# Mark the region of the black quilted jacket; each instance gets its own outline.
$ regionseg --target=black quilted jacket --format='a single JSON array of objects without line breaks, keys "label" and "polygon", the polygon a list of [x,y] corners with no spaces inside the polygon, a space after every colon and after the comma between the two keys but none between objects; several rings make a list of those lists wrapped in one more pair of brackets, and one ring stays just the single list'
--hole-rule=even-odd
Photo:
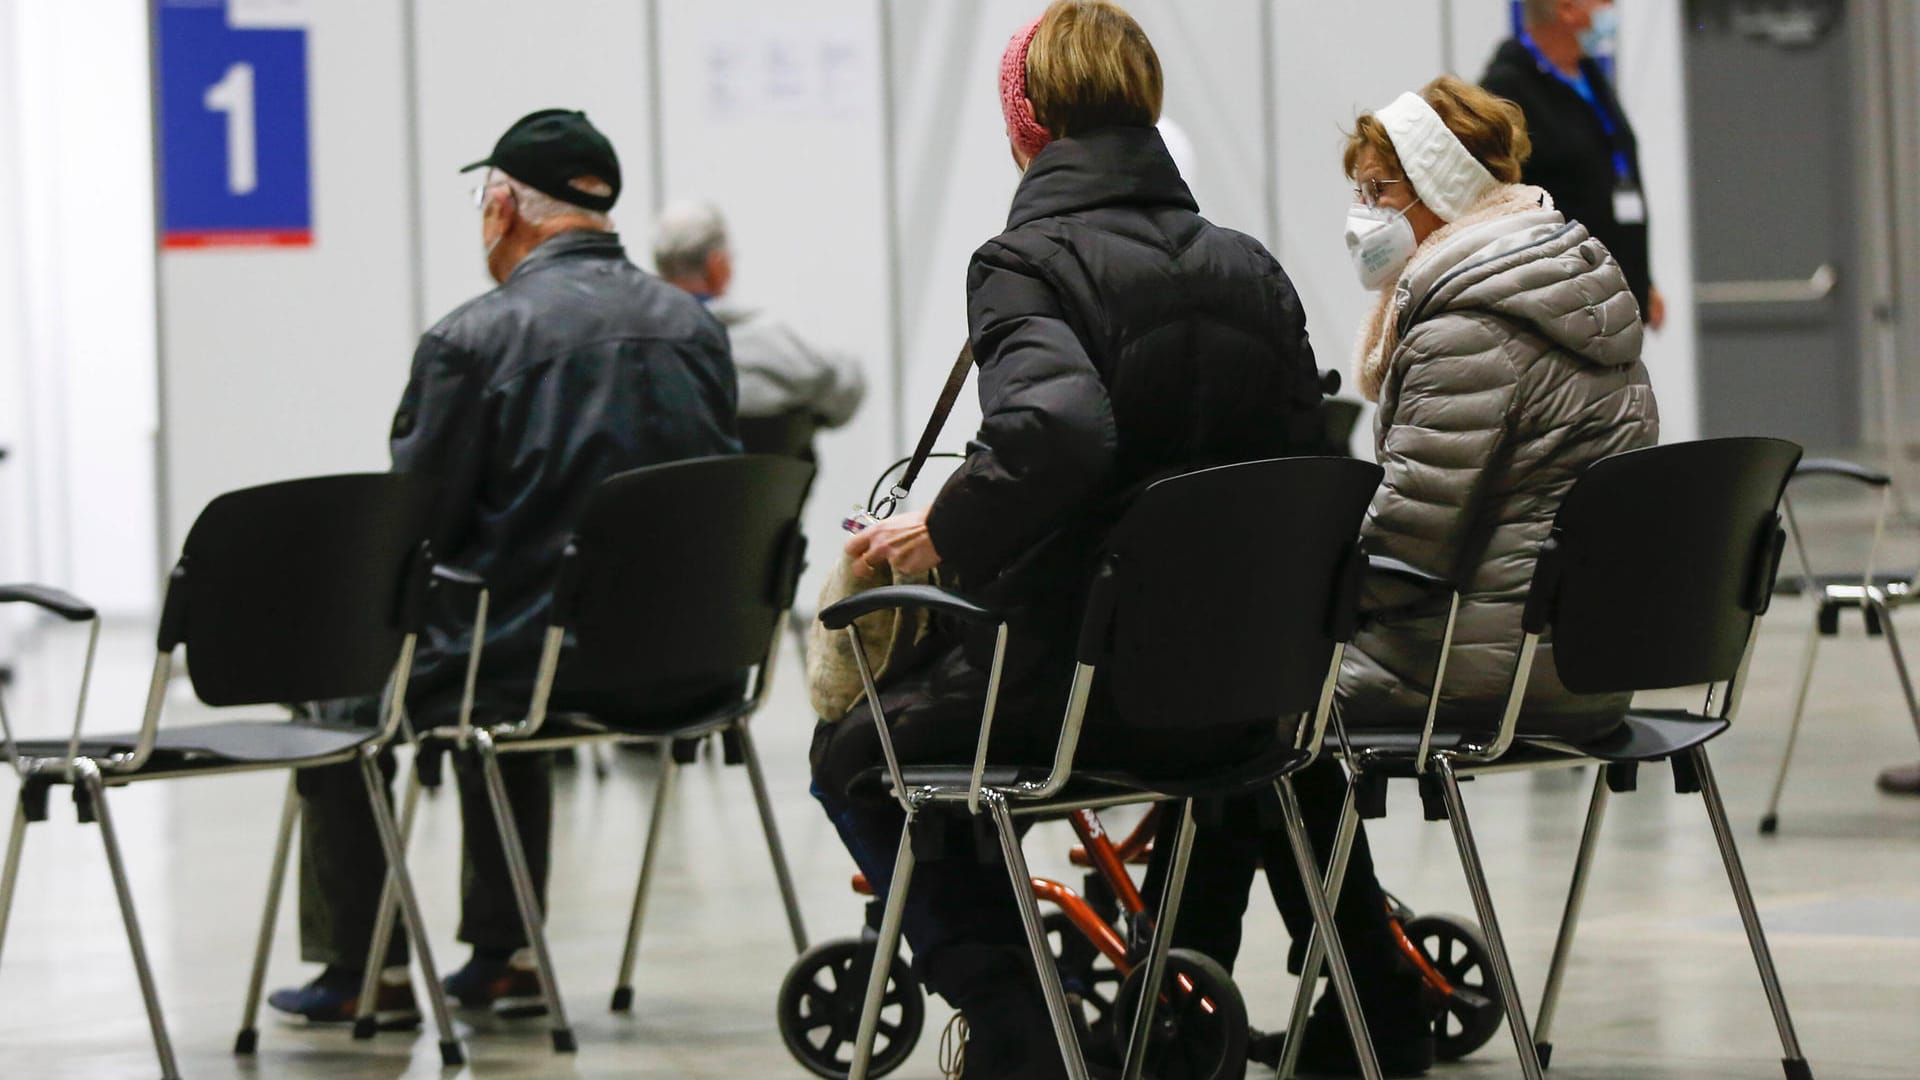
[{"label": "black quilted jacket", "polygon": [[[1259,241],[1203,219],[1157,130],[1114,126],[1053,142],[1034,159],[1017,190],[1006,230],[975,252],[968,278],[968,315],[984,421],[966,460],[930,507],[929,530],[946,572],[962,587],[1016,611],[1014,679],[1029,671],[1050,687],[1069,667],[1080,593],[1105,527],[1139,484],[1170,472],[1309,451],[1319,443],[1321,389],[1299,299],[1286,274]],[[967,659],[983,666],[991,640],[973,640]]]}]

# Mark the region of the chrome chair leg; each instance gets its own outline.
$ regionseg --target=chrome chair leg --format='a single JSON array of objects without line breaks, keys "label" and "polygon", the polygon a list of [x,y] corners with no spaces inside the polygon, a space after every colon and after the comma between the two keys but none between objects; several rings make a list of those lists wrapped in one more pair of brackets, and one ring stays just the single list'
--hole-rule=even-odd
[{"label": "chrome chair leg", "polygon": [[1610,797],[1606,766],[1596,767],[1596,777],[1570,887],[1548,973],[1538,1017],[1533,1029],[1536,1052],[1544,1067],[1550,1063],[1552,1051],[1551,1028],[1587,887],[1598,838]]},{"label": "chrome chair leg", "polygon": [[779,832],[761,762],[746,719],[742,719],[734,729],[748,773],[783,903],[796,954],[805,952],[808,946],[808,938],[789,866]]},{"label": "chrome chair leg", "polygon": [[11,829],[3,870],[0,870],[0,950],[3,948],[22,855],[28,822],[26,797],[23,791],[16,800],[16,810]]},{"label": "chrome chair leg", "polygon": [[499,770],[497,749],[489,732],[477,729],[473,735],[502,847],[512,881],[526,936],[533,951],[539,980],[552,1020],[552,1041],[555,1052],[572,1053],[578,1048],[564,1009],[544,930],[544,918],[507,792]]},{"label": "chrome chair leg", "polygon": [[[1323,886],[1331,910],[1337,911],[1353,846],[1360,822],[1354,786],[1351,779],[1347,788],[1331,857]],[[1313,996],[1326,955],[1326,943],[1317,926],[1309,932],[1307,951],[1296,989],[1287,1032],[1303,1032],[1311,1011]],[[1301,1048],[1299,1039],[1288,1039],[1283,1043],[1282,1058],[1276,1075],[1281,1080],[1294,1080]]]},{"label": "chrome chair leg", "polygon": [[1333,905],[1319,875],[1320,871],[1291,778],[1283,776],[1275,785],[1281,802],[1283,819],[1315,924],[1315,937],[1324,941],[1335,990],[1341,1004],[1363,1080],[1381,1080],[1383,1075],[1358,995],[1356,984],[1337,930]]},{"label": "chrome chair leg", "polygon": [[137,917],[117,838],[105,797],[105,788],[97,764],[82,757],[75,766],[78,782],[83,785],[101,834],[124,923],[164,1080],[179,1080],[179,1072],[173,1048],[165,1024],[147,951]]},{"label": "chrome chair leg", "polygon": [[[451,1067],[465,1064],[465,1053],[455,1034],[445,994],[425,930],[423,917],[405,860],[405,847],[387,802],[384,782],[375,761],[376,752],[366,752],[359,757],[359,766],[371,811],[389,869],[387,879],[396,893],[402,915],[411,938],[411,945],[426,985],[426,991],[436,1026],[443,1065]],[[374,960],[376,964],[384,962],[384,952]]]},{"label": "chrome chair leg", "polygon": [[1157,1006],[1159,987],[1164,979],[1174,929],[1183,895],[1196,828],[1191,800],[1181,800],[1180,821],[1155,924],[1141,981],[1142,991],[1129,1032],[1128,1048],[1123,1064],[1123,1080],[1141,1080],[1150,1046],[1153,1014]]},{"label": "chrome chair leg", "polygon": [[1790,1080],[1800,1080],[1811,1076],[1795,1032],[1779,979],[1725,810],[1723,801],[1704,746],[1696,746],[1690,752],[1708,814],[1743,924],[1778,1031],[1783,1049],[1783,1065]]},{"label": "chrome chair leg", "polygon": [[893,958],[898,952],[904,916],[904,909],[915,865],[912,843],[913,815],[910,811],[903,827],[892,876],[887,891],[882,920],[868,978],[859,1026],[849,1073],[849,1080],[867,1080]]},{"label": "chrome chair leg", "polygon": [[290,772],[277,834],[276,845],[248,988],[241,1029],[236,1037],[234,1052],[236,1056],[252,1055],[257,1048],[258,1034],[257,1021],[282,893],[293,833],[300,814],[300,800],[294,773]]},{"label": "chrome chair leg", "polygon": [[632,981],[645,912],[656,864],[658,847],[664,831],[664,822],[676,784],[680,767],[674,758],[669,746],[660,755],[661,767],[638,881],[634,895],[623,953],[615,989],[610,1006],[612,1012],[626,1012],[631,1009],[633,997]]},{"label": "chrome chair leg", "polygon": [[[398,911],[398,900],[391,868],[383,884],[375,924],[363,970],[363,978],[353,1033],[355,1040],[371,1039],[378,1034],[377,1003],[380,976],[387,962]],[[403,855],[410,845],[421,788],[420,778],[416,768],[409,768],[398,826],[400,845]]]},{"label": "chrome chair leg", "polygon": [[1760,824],[1762,834],[1772,834],[1777,831],[1779,807],[1803,720],[1821,637],[1817,615],[1805,646],[1792,717],[1780,764],[1767,807]]},{"label": "chrome chair leg", "polygon": [[1897,635],[1891,609],[1879,596],[1870,596],[1869,600],[1877,614],[1884,637],[1888,644],[1912,722],[1916,730],[1916,734],[1920,736],[1920,697],[1916,697],[1914,685]]},{"label": "chrome chair leg", "polygon": [[[1066,997],[1057,963],[1047,945],[1046,934],[1032,887],[1032,877],[1003,793],[990,790],[981,793],[981,800],[987,807],[996,827],[1014,896],[1045,1001],[1069,1080],[1089,1080],[1089,1073],[1079,1041],[1070,1005]],[[1150,1000],[1158,995],[1146,993],[1142,999]],[[1159,946],[1163,961],[1165,946]]]},{"label": "chrome chair leg", "polygon": [[1505,942],[1500,928],[1452,763],[1447,757],[1435,757],[1433,767],[1439,777],[1461,863],[1487,943],[1492,973],[1506,1011],[1508,1023],[1526,1080],[1543,1080],[1543,1073],[1519,994]]}]

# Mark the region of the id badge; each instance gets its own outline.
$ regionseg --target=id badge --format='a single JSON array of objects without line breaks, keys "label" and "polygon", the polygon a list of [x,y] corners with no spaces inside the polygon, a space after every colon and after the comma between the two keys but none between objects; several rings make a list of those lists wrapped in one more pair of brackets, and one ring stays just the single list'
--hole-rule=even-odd
[{"label": "id badge", "polygon": [[1635,185],[1624,185],[1615,189],[1613,195],[1613,211],[1616,222],[1622,225],[1644,225],[1647,220],[1645,200],[1642,191]]}]

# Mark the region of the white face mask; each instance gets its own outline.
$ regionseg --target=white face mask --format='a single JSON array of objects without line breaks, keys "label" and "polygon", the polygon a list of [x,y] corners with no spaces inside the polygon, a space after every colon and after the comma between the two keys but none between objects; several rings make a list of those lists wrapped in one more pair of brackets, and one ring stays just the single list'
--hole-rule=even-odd
[{"label": "white face mask", "polygon": [[1379,290],[1395,280],[1410,260],[1418,245],[1411,223],[1407,219],[1405,210],[1396,211],[1355,205],[1348,212],[1345,239],[1357,275],[1363,287],[1369,290]]}]

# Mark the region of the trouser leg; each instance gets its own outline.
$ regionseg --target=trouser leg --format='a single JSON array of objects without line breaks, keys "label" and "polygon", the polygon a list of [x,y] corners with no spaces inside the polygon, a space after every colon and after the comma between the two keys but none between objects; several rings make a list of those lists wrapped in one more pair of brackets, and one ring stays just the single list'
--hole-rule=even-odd
[{"label": "trouser leg", "polygon": [[[298,771],[295,784],[301,800],[299,917],[302,957],[306,961],[359,970],[367,960],[388,867],[356,762]],[[388,967],[408,964],[407,936],[402,932],[395,935],[385,962]],[[391,784],[395,769],[391,752],[382,754],[379,761],[391,806]]]},{"label": "trouser leg", "polygon": [[[1382,986],[1382,979],[1399,969],[1398,951],[1389,928],[1385,895],[1376,876],[1364,828],[1356,830],[1334,917],[1350,964],[1360,985],[1363,1002]],[[1263,849],[1268,887],[1292,939],[1288,970],[1298,973],[1303,965],[1308,938],[1313,928],[1312,910],[1283,827],[1262,828]],[[1311,845],[1323,861],[1333,850],[1347,785],[1344,769],[1335,761],[1324,759],[1292,777]]]},{"label": "trouser leg", "polygon": [[[1242,940],[1242,923],[1261,856],[1260,839],[1255,830],[1236,818],[1241,800],[1208,815],[1196,825],[1183,897],[1172,940],[1173,947],[1201,952],[1232,972]],[[1182,817],[1173,803],[1163,808],[1142,896],[1152,898],[1162,897]]]},{"label": "trouser leg", "polygon": [[[478,761],[456,755],[456,767],[465,837],[462,874],[462,917],[458,939],[477,948],[490,951],[515,950],[528,945],[508,868]],[[499,770],[526,857],[541,910],[546,910],[552,824],[552,755],[540,753],[500,754]]]}]

